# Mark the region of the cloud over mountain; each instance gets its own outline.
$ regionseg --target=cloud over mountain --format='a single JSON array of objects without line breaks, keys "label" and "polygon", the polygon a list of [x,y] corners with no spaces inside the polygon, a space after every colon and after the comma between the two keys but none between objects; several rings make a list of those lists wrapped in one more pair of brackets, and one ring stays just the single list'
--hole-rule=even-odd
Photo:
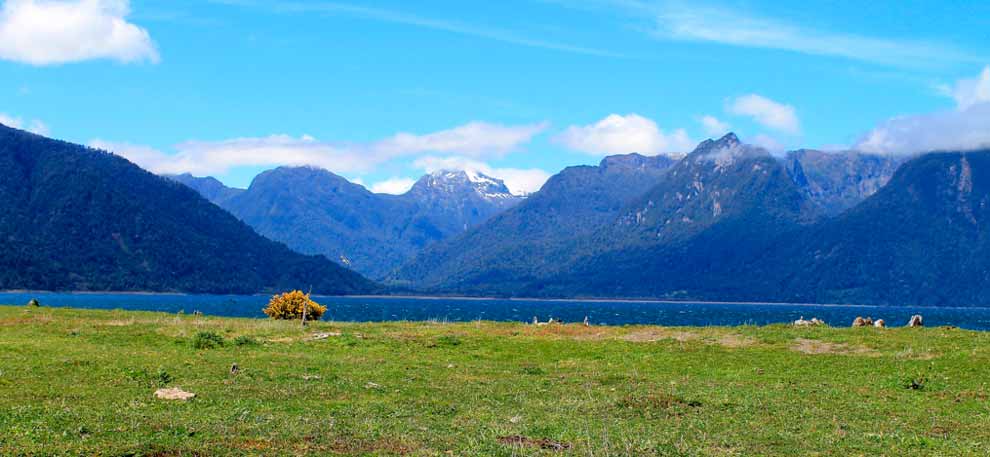
[{"label": "cloud over mountain", "polygon": [[971,79],[962,79],[950,88],[946,88],[942,91],[956,101],[956,109],[918,115],[899,116],[885,121],[862,137],[856,148],[866,152],[897,155],[905,155],[943,150],[966,151],[990,147],[990,74],[990,66],[986,66],[978,77]]},{"label": "cloud over mountain", "polygon": [[96,139],[90,142],[91,146],[115,152],[156,173],[175,174],[187,172],[200,175],[220,174],[234,168],[245,166],[295,166],[312,165],[340,173],[364,171],[392,159],[430,153],[454,153],[475,159],[502,156],[521,147],[546,128],[546,123],[510,126],[481,122],[472,122],[453,128],[425,134],[399,133],[379,141],[367,143],[334,143],[322,141],[308,135],[297,137],[288,135],[236,138],[219,141],[188,141],[176,145],[174,155],[150,147]]},{"label": "cloud over mountain", "polygon": [[554,141],[570,149],[598,156],[613,154],[639,153],[647,155],[654,155],[674,153],[683,153],[694,146],[684,129],[676,129],[669,133],[662,131],[653,120],[634,113],[626,115],[612,114],[593,124],[581,126],[573,125],[555,137]]}]

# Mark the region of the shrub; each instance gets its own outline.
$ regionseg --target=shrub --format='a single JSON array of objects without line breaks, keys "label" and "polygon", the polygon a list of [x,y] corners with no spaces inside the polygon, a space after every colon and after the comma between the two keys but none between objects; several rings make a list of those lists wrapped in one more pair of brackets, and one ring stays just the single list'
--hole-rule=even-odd
[{"label": "shrub", "polygon": [[458,346],[462,343],[461,339],[457,336],[451,335],[445,335],[439,337],[436,342],[436,346],[445,347],[451,347]]},{"label": "shrub", "polygon": [[143,385],[146,384],[157,387],[164,387],[173,381],[173,376],[162,368],[159,368],[155,374],[151,374],[147,370],[142,368],[143,369],[130,369],[125,371],[125,373],[131,380]]},{"label": "shrub", "polygon": [[223,346],[225,342],[222,336],[213,332],[200,332],[193,338],[193,347],[197,349],[210,349]]},{"label": "shrub", "polygon": [[239,336],[233,340],[234,345],[239,346],[251,346],[260,344],[256,339],[250,336],[244,335]]},{"label": "shrub", "polygon": [[321,305],[310,299],[309,295],[297,290],[273,296],[268,305],[264,310],[265,314],[274,319],[294,320],[302,318],[304,304],[306,309],[306,320],[319,320],[326,311],[327,307]]},{"label": "shrub", "polygon": [[41,306],[40,302],[36,299],[32,298],[27,304],[27,306],[32,307],[39,307]]}]

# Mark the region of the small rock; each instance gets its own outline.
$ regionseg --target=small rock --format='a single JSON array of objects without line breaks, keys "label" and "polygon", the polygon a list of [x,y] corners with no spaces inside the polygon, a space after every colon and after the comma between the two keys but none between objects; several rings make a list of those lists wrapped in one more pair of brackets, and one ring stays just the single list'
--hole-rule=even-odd
[{"label": "small rock", "polygon": [[317,375],[304,375],[303,374],[302,379],[307,381],[312,380],[317,380],[321,379],[321,376]]},{"label": "small rock", "polygon": [[907,326],[910,327],[923,327],[923,317],[920,315],[913,315],[910,319]]},{"label": "small rock", "polygon": [[154,395],[160,399],[185,401],[195,397],[196,394],[184,391],[179,388],[163,388],[155,391]]},{"label": "small rock", "polygon": [[381,385],[378,384],[373,382],[368,382],[365,386],[366,389],[377,389],[381,388]]},{"label": "small rock", "polygon": [[313,335],[311,339],[314,340],[322,340],[327,339],[330,337],[342,336],[340,332],[330,332],[326,333],[317,333]]}]

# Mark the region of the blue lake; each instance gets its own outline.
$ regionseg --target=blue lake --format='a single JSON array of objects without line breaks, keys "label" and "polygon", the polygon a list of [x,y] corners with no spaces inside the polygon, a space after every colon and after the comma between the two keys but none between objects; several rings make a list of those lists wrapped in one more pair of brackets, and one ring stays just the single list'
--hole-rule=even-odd
[{"label": "blue lake", "polygon": [[[790,322],[801,317],[817,317],[834,326],[848,326],[857,315],[885,319],[889,326],[904,326],[912,314],[922,314],[928,326],[950,325],[977,330],[990,330],[990,308],[885,307],[842,305],[685,303],[642,301],[554,301],[532,300],[372,297],[336,297],[314,296],[315,300],[330,307],[323,320],[348,321],[421,321],[425,320],[458,321],[484,320],[529,322],[537,315],[542,322],[552,317],[567,322],[580,322],[587,316],[592,323],[605,325],[648,324],[671,326],[726,326]],[[260,295],[236,295],[39,293],[0,293],[0,304],[23,305],[32,298],[37,298],[45,306],[102,309],[116,309],[192,313],[198,311],[205,314],[221,316],[263,318],[262,308],[266,305],[269,297]]]}]

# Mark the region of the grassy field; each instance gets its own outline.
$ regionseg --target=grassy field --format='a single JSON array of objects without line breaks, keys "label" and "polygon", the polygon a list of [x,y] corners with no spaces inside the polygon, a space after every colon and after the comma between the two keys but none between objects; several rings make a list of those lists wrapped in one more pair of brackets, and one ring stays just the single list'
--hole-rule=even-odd
[{"label": "grassy field", "polygon": [[[887,456],[990,455],[990,334],[953,329],[793,328],[786,326],[719,328],[537,326],[506,323],[401,323],[367,324],[314,323],[304,332],[297,323],[154,313],[18,307],[0,307],[0,455],[360,455],[467,456],[564,455],[597,456],[644,455],[694,456],[773,455]],[[197,395],[187,402],[155,399],[155,389],[176,386]],[[222,336],[223,345],[210,347],[214,340],[201,332]],[[312,339],[315,333],[331,333],[326,339]]]}]

